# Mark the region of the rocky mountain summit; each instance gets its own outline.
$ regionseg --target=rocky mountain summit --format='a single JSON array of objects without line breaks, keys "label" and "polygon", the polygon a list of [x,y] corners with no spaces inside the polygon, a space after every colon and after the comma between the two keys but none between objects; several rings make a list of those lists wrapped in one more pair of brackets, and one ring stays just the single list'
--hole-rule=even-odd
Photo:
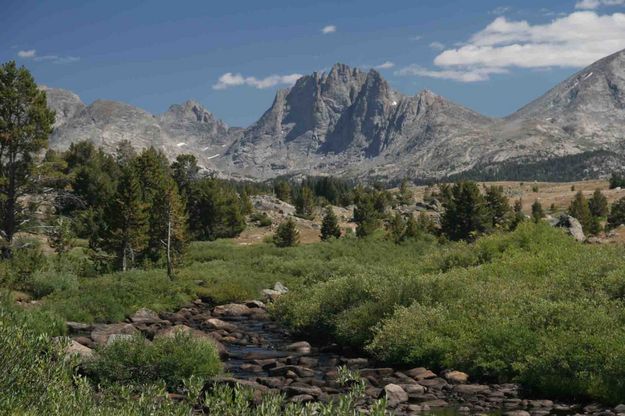
[{"label": "rocky mountain summit", "polygon": [[426,90],[410,97],[393,90],[376,70],[365,71],[342,64],[335,64],[330,71],[303,76],[290,88],[279,90],[271,106],[256,123],[247,128],[230,128],[195,101],[173,106],[163,114],[156,116],[124,103],[99,100],[86,107],[76,95],[68,91],[46,88],[49,103],[57,112],[57,120],[51,142],[53,147],[66,148],[71,142],[87,139],[110,150],[121,139],[130,140],[136,147],[156,146],[172,157],[180,153],[194,153],[205,167],[233,178],[265,179],[281,175],[305,174],[322,175],[329,174],[360,178],[396,179],[407,176],[421,179],[445,177],[456,174],[539,164],[541,168],[574,163],[581,176],[598,176],[623,165],[625,144],[625,50],[605,58],[574,75],[539,98],[508,117],[497,119],[484,116]]},{"label": "rocky mountain summit", "polygon": [[162,149],[170,158],[182,153],[194,153],[201,162],[210,167],[210,158],[224,152],[224,148],[231,142],[230,135],[236,133],[238,129],[231,129],[222,121],[216,118],[198,102],[188,101],[180,105],[172,105],[166,113],[157,116],[125,103],[106,100],[98,100],[87,106],[80,99],[77,95],[65,90],[43,87],[47,94],[48,104],[57,114],[53,133],[50,139],[51,148],[66,149],[71,143],[83,140],[89,140],[107,150],[113,150],[119,141],[128,140],[138,149],[152,146]]}]

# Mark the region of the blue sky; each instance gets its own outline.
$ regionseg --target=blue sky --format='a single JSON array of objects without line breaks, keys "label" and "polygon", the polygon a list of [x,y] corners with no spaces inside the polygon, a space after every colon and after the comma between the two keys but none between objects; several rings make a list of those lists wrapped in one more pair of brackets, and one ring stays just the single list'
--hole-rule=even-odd
[{"label": "blue sky", "polygon": [[0,61],[14,60],[30,69],[39,83],[74,90],[87,104],[98,98],[124,101],[158,114],[172,104],[195,98],[230,125],[245,126],[256,120],[270,105],[277,89],[288,86],[298,75],[327,69],[337,61],[364,68],[377,67],[394,88],[410,96],[426,88],[485,114],[499,117],[514,111],[582,67],[607,54],[625,48],[625,0],[576,0],[444,1],[440,0],[282,1],[108,1],[104,2],[4,0],[0,20]]}]

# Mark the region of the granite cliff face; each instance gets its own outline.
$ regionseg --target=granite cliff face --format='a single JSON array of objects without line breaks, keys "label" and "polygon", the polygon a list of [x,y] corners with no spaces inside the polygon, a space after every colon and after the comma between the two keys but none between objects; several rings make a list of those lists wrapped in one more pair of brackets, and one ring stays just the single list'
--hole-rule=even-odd
[{"label": "granite cliff face", "polygon": [[472,153],[452,147],[459,140],[487,141],[490,136],[488,129],[495,121],[427,91],[409,97],[393,90],[377,71],[364,72],[338,63],[327,73],[302,77],[293,87],[278,92],[271,108],[231,146],[227,153],[225,163],[232,163],[232,170],[253,177],[267,177],[298,172],[317,174],[328,173],[361,176],[377,171],[400,175],[399,170],[411,169],[414,173],[423,174],[438,173],[450,167],[445,157],[453,157],[464,163],[470,163]]},{"label": "granite cliff face", "polygon": [[[46,88],[49,103],[57,112],[57,120],[51,142],[52,147],[66,148],[71,142],[86,139],[111,150],[122,139],[130,140],[136,147],[156,146],[172,157],[180,153],[194,153],[205,167],[231,177],[262,179],[287,174],[342,175],[351,177],[392,179],[404,177],[425,178],[442,177],[476,169],[484,169],[504,163],[530,163],[600,151],[609,152],[611,156],[608,170],[618,164],[625,148],[625,50],[603,59],[574,75],[544,95],[508,117],[501,119],[488,118],[426,90],[411,97],[394,91],[378,72],[371,70],[367,72],[336,63],[328,73],[315,73],[301,78],[290,88],[278,91],[272,105],[255,124],[245,129],[231,128],[194,101],[172,106],[163,114],[156,116],[124,103],[99,100],[86,107],[76,95],[68,91]],[[592,176],[605,173],[594,157]]]}]

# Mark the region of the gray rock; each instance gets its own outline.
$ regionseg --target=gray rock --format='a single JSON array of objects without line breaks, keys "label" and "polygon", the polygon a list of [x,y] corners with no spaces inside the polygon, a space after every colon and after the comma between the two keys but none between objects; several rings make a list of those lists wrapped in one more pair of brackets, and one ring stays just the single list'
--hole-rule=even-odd
[{"label": "gray rock", "polygon": [[230,304],[220,305],[215,307],[213,310],[213,314],[217,316],[226,316],[231,317],[248,316],[253,313],[252,309],[244,304],[236,304],[232,303]]},{"label": "gray rock", "polygon": [[66,355],[71,356],[78,356],[80,361],[83,362],[92,359],[94,356],[94,351],[90,348],[87,347],[79,343],[74,340],[70,340],[65,350]]},{"label": "gray rock", "polygon": [[141,308],[133,314],[130,318],[131,322],[138,324],[146,324],[161,323],[165,321],[161,320],[157,313],[149,309],[145,308]]},{"label": "gray rock", "polygon": [[303,354],[309,354],[311,351],[311,346],[308,342],[304,341],[300,341],[300,342],[293,343],[289,345],[285,348],[286,350]]},{"label": "gray rock", "polygon": [[553,226],[566,229],[569,235],[570,235],[578,241],[585,241],[585,236],[582,227],[579,221],[575,218],[569,215],[562,215]]},{"label": "gray rock", "polygon": [[105,345],[109,346],[114,343],[119,342],[127,342],[132,340],[134,336],[129,334],[111,334],[108,338]]},{"label": "gray rock", "polygon": [[140,332],[131,324],[118,323],[120,324],[111,324],[97,325],[91,333],[91,337],[97,345],[104,346],[102,345],[107,345],[109,337],[116,334],[131,335],[135,335]]},{"label": "gray rock", "polygon": [[385,397],[389,407],[395,407],[400,404],[408,401],[408,395],[401,386],[394,384],[387,384],[384,388]]},{"label": "gray rock", "polygon": [[70,321],[66,321],[66,325],[70,333],[77,333],[84,332],[92,330],[92,325],[84,323],[74,322]]},{"label": "gray rock", "polygon": [[209,329],[216,330],[224,330],[230,332],[234,331],[237,329],[236,325],[221,320],[216,318],[209,318],[211,319],[207,319],[204,323]]}]

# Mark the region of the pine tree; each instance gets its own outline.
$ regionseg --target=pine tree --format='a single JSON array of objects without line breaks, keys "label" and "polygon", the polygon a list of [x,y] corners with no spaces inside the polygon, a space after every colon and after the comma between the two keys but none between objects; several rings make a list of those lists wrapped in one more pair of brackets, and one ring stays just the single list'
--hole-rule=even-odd
[{"label": "pine tree", "polygon": [[532,218],[535,223],[539,223],[541,219],[545,217],[545,214],[541,203],[537,200],[535,200],[535,201],[532,205],[531,210],[532,208]]},{"label": "pine tree", "polygon": [[617,201],[612,205],[610,213],[608,217],[607,229],[613,229],[621,225],[625,224],[625,196]]},{"label": "pine tree", "polygon": [[513,218],[510,227],[512,230],[517,228],[519,224],[526,220],[525,214],[523,212],[523,204],[522,199],[519,199],[515,201],[513,209]]},{"label": "pine tree", "polygon": [[601,218],[597,216],[592,216],[590,222],[590,227],[588,231],[589,235],[597,235],[601,232],[603,231],[603,227],[601,223]]},{"label": "pine tree", "polygon": [[491,228],[491,220],[489,211],[484,198],[481,194],[477,185],[473,182],[457,182],[451,190],[451,198],[445,205],[445,211],[441,219],[443,233],[452,240],[473,240],[480,234],[488,232]]},{"label": "pine tree", "polygon": [[49,244],[60,257],[63,256],[72,249],[75,243],[74,234],[70,218],[58,217],[54,225],[49,230],[47,234]]},{"label": "pine tree", "polygon": [[409,182],[405,177],[401,183],[397,197],[397,201],[398,201],[400,205],[410,205],[413,201],[413,194],[409,187]]},{"label": "pine tree", "polygon": [[590,211],[592,216],[597,217],[603,217],[607,216],[609,212],[607,199],[600,190],[601,189],[596,189],[593,194],[593,196],[589,199],[588,203]]},{"label": "pine tree", "polygon": [[197,163],[197,160],[195,156],[190,154],[182,154],[177,156],[175,161],[171,165],[171,170],[173,178],[175,181],[181,194],[186,198],[187,198],[191,184],[195,181],[199,179],[199,175],[200,169]]},{"label": "pine tree", "polygon": [[354,221],[357,225],[356,234],[360,238],[372,235],[379,226],[381,215],[382,215],[380,211],[383,200],[377,195],[379,191],[358,189],[355,198],[356,205],[354,209],[353,216]]},{"label": "pine tree", "polygon": [[245,228],[245,213],[250,207],[246,206],[249,200],[237,194],[231,186],[215,178],[202,178],[192,183],[189,190],[187,206],[189,217],[189,228],[193,234],[193,238],[201,240],[214,240],[218,238],[232,238],[240,234]]},{"label": "pine tree", "polygon": [[325,212],[322,222],[321,229],[321,240],[326,241],[333,237],[338,239],[341,235],[341,231],[338,223],[338,219],[333,210],[331,206],[327,206]]},{"label": "pine tree", "polygon": [[404,233],[405,239],[415,239],[422,235],[423,230],[422,225],[426,222],[422,220],[422,216],[427,215],[424,213],[419,214],[419,222],[415,219],[414,215],[410,214],[407,219],[405,225],[405,229]]},{"label": "pine tree", "polygon": [[295,223],[291,217],[290,217],[279,225],[273,238],[274,244],[278,247],[291,247],[295,246],[299,244],[299,232],[296,227]]},{"label": "pine tree", "polygon": [[136,160],[137,171],[139,175],[143,197],[149,208],[147,256],[152,262],[166,261],[169,276],[173,278],[173,265],[182,254],[186,241],[186,216],[184,203],[180,195],[176,184],[171,175],[171,171],[166,156],[161,152],[151,148],[143,151]]},{"label": "pine tree", "polygon": [[406,238],[406,222],[403,218],[401,214],[397,211],[390,221],[387,226],[387,231],[389,238],[393,240],[395,243],[399,243]]},{"label": "pine tree", "polygon": [[106,224],[101,233],[91,241],[91,247],[114,253],[118,267],[123,271],[133,267],[145,248],[148,238],[148,221],[147,204],[143,202],[141,187],[135,171],[132,166],[126,166],[122,171],[122,175],[119,179],[116,192],[105,211],[105,217]]},{"label": "pine tree", "polygon": [[294,203],[296,211],[296,215],[303,218],[310,219],[312,218],[315,204],[315,199],[314,195],[312,191],[309,187],[304,185],[296,193],[294,199]]},{"label": "pine tree", "polygon": [[582,226],[584,232],[589,233],[592,226],[592,216],[587,199],[586,199],[581,191],[578,191],[571,203],[568,210],[568,214],[575,218],[579,221]]},{"label": "pine tree", "polygon": [[5,243],[4,254],[10,256],[13,237],[23,224],[28,223],[21,216],[25,211],[22,205],[23,197],[35,183],[35,179],[31,173],[34,167],[34,160],[38,153],[47,147],[48,136],[52,131],[55,114],[46,106],[46,93],[39,89],[29,71],[25,67],[18,68],[13,60],[0,66],[0,222],[1,234]]},{"label": "pine tree", "polygon": [[504,194],[503,186],[494,186],[494,185],[487,188],[485,198],[491,219],[491,223],[494,228],[501,229],[508,229],[511,221],[511,210],[508,199]]},{"label": "pine tree", "polygon": [[284,179],[278,179],[274,184],[274,191],[276,198],[283,201],[287,203],[291,201],[291,192],[292,192],[290,184]]}]

